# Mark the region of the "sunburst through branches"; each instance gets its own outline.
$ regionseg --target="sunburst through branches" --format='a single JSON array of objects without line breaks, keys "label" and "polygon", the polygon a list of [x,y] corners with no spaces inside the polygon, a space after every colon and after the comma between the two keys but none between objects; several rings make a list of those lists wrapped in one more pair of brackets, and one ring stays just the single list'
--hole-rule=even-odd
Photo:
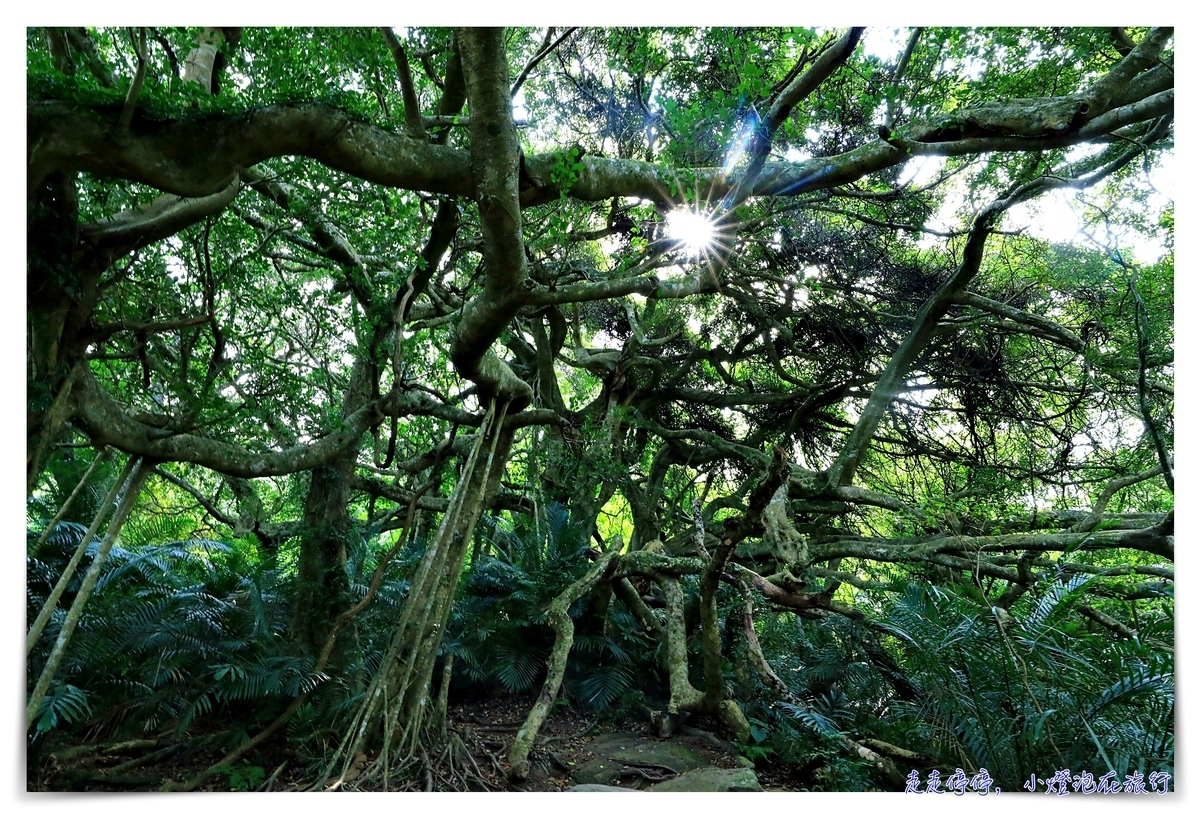
[{"label": "sunburst through branches", "polygon": [[[727,196],[720,197],[735,186],[731,177],[744,168],[747,146],[757,124],[757,118],[752,115],[741,119],[735,128],[719,174],[713,176],[709,191],[702,192],[697,185],[691,196],[685,195],[666,216],[666,235],[687,258],[707,266],[714,279],[731,251],[737,230],[733,210]],[[685,189],[678,179],[673,188]]]},{"label": "sunburst through branches", "polygon": [[679,244],[682,249],[691,257],[702,257],[714,251],[718,241],[718,227],[711,214],[698,209],[684,208],[670,211],[666,216],[668,236]]}]

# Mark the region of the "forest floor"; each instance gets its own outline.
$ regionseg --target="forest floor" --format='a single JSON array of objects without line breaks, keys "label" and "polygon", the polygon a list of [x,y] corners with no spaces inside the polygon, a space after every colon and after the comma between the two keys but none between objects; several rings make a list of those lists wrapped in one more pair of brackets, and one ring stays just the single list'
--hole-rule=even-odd
[{"label": "forest floor", "polygon": [[[515,785],[506,779],[508,750],[533,701],[531,696],[505,696],[451,705],[447,726],[463,740],[479,772],[470,788],[494,791],[563,791],[579,783],[610,784],[633,789],[646,788],[696,767],[738,770],[750,765],[720,734],[716,722],[694,717],[671,739],[656,739],[647,720],[557,708],[545,721],[532,754],[529,780]],[[81,754],[78,748],[60,749],[30,768],[27,786],[30,791],[80,791],[133,792],[157,790],[165,780],[184,781],[219,761],[224,749],[217,746],[197,751],[167,752],[170,743],[146,740],[102,747]],[[269,742],[227,772],[211,777],[198,791],[262,790],[291,791],[307,789],[309,774],[281,740]],[[753,771],[763,789],[770,791],[794,791],[801,788],[796,767],[760,762]],[[423,789],[422,782],[392,781],[395,789]],[[366,784],[346,789],[379,790],[383,787]]]}]

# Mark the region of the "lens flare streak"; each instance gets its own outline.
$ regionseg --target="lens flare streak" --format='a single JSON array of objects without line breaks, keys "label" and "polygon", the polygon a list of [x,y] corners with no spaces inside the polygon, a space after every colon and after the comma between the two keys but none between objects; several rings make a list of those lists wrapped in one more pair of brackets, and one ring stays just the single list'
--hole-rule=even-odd
[{"label": "lens flare streak", "polygon": [[742,161],[759,127],[758,116],[752,112],[740,120],[734,130],[721,170],[722,174],[726,177],[732,175]]}]

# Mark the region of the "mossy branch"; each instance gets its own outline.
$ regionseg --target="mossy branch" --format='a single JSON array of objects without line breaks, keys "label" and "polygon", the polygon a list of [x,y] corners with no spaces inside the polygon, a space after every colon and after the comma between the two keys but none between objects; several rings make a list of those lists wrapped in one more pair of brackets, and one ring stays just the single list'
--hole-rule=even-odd
[{"label": "mossy branch", "polygon": [[573,583],[550,604],[547,619],[556,636],[554,645],[547,663],[546,679],[536,701],[514,739],[509,756],[510,780],[521,781],[527,777],[530,767],[528,757],[542,725],[558,696],[574,636],[574,624],[568,612],[570,606],[600,582],[609,572],[620,555],[615,551],[609,551],[601,556],[583,577]]}]

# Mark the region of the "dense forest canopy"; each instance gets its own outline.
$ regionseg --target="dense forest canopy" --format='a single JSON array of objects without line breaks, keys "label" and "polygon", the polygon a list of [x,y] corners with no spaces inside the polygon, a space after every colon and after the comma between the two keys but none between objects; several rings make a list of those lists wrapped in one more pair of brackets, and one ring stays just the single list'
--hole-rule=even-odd
[{"label": "dense forest canopy", "polygon": [[[792,765],[794,789],[903,789],[909,771],[986,772],[1007,790],[1062,769],[1128,776],[1174,774],[1173,429],[1173,205],[1159,172],[1173,148],[1173,34],[1170,28],[909,29],[709,28],[66,28],[27,29],[27,719],[32,787],[124,781],[118,771],[64,772],[64,748],[138,741],[148,754],[217,753],[167,788],[196,789],[217,774],[241,783],[283,747],[305,787],[485,788],[477,754],[446,715],[455,698],[522,693],[529,714],[492,762],[517,787],[547,762],[539,732],[556,707],[631,714],[665,737],[692,719],[756,762]],[[1050,202],[1069,202],[1081,229],[1067,241],[1045,239]]]}]

